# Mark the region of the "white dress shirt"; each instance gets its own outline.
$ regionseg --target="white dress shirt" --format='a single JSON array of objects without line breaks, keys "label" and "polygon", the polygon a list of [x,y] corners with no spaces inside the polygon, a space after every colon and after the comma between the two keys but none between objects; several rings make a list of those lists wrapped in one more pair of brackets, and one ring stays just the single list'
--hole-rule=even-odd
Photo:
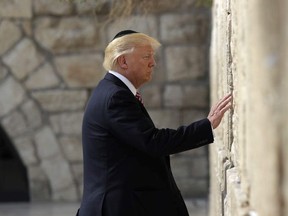
[{"label": "white dress shirt", "polygon": [[111,71],[108,72],[112,74],[121,80],[130,90],[133,94],[134,95],[136,95],[137,90],[134,86],[126,77],[121,74],[117,72],[109,70]]}]

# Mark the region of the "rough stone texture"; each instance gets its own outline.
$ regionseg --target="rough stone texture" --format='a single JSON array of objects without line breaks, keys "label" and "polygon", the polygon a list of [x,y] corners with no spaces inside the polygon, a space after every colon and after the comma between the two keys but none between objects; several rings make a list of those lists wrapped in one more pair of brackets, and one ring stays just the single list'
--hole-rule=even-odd
[{"label": "rough stone texture", "polygon": [[38,163],[39,163],[39,161],[36,154],[34,145],[33,140],[31,137],[27,136],[23,137],[19,137],[17,140],[16,138],[14,143],[17,149],[20,154],[21,158],[24,162],[26,166],[34,165]]},{"label": "rough stone texture", "polygon": [[203,49],[195,47],[186,47],[172,46],[167,48],[166,48],[165,52],[167,63],[167,79],[170,81],[175,81],[191,79],[199,79],[204,77],[205,75],[205,67],[204,62],[205,64],[204,58],[205,58],[204,54],[205,54]]},{"label": "rough stone texture", "polygon": [[[51,188],[53,193],[52,198],[52,199],[56,201],[67,200],[67,201],[71,200],[75,200],[77,197],[77,193],[75,187],[70,185],[74,185],[73,177],[72,177],[69,165],[67,162],[59,157],[56,157],[56,158],[45,160],[41,163],[41,166],[46,173],[51,183]],[[54,168],[57,167],[56,169]]]},{"label": "rough stone texture", "polygon": [[70,15],[73,11],[73,3],[72,5],[69,1],[55,0],[48,0],[50,1],[42,0],[33,0],[35,14],[40,15],[59,15],[61,16],[66,15]]},{"label": "rough stone texture", "polygon": [[102,79],[104,75],[104,71],[101,66],[103,61],[103,56],[99,54],[98,55],[84,54],[75,55],[64,57],[60,57],[56,59],[56,63],[58,70],[60,74],[63,78],[66,84],[70,87],[84,87],[88,88],[95,87],[98,82]]},{"label": "rough stone texture", "polygon": [[177,44],[190,43],[201,44],[205,44],[207,41],[207,37],[205,37],[209,32],[209,22],[210,24],[209,15],[201,13],[197,14],[187,13],[177,15],[173,14],[169,14],[161,16],[160,23],[161,21],[161,39],[162,43]]},{"label": "rough stone texture", "polygon": [[[155,67],[152,81],[140,89],[146,107],[158,128],[176,128],[182,124],[187,124],[205,117],[208,109],[208,84],[207,52],[209,44],[209,30],[210,10],[205,8],[195,8],[195,0],[142,1],[143,4],[149,4],[152,8],[151,14],[144,16],[139,7],[131,16],[106,22],[111,6],[111,1],[105,0],[96,9],[94,0],[81,1],[43,0],[1,0],[0,5],[0,41],[6,41],[0,44],[0,125],[9,135],[27,168],[32,201],[80,201],[83,191],[83,162],[81,144],[81,127],[84,109],[92,90],[105,73],[102,67],[103,51],[115,34],[124,28],[146,33],[159,39],[162,45],[156,54],[157,67]],[[208,180],[206,167],[207,163],[207,149],[205,147],[170,157],[177,182],[185,198],[206,197],[208,190]],[[188,206],[194,214],[205,214],[206,203],[190,201]],[[235,142],[235,153],[238,148]]]},{"label": "rough stone texture", "polygon": [[74,176],[74,180],[75,179],[78,190],[78,193],[81,198],[83,194],[83,164],[81,163],[75,163],[77,164],[72,164],[72,172]]},{"label": "rough stone texture", "polygon": [[32,201],[50,201],[51,199],[51,188],[47,176],[39,164],[35,166],[30,166],[28,167],[29,179],[30,190]]},{"label": "rough stone texture", "polygon": [[51,18],[45,17],[36,19],[35,23],[35,36],[38,42],[45,48],[52,52],[57,53],[63,53],[73,51],[88,50],[92,50],[96,48],[100,41],[98,39],[96,26],[93,22],[93,19],[72,17],[68,18]]},{"label": "rough stone texture", "polygon": [[149,113],[154,122],[156,127],[161,128],[172,128],[176,129],[180,124],[180,113],[175,110],[164,110],[161,109],[157,110],[149,110]]},{"label": "rough stone texture", "polygon": [[16,137],[20,135],[23,135],[26,131],[27,133],[27,125],[23,114],[17,111],[14,112],[4,118],[3,119],[1,123],[5,128],[8,135],[12,137]]},{"label": "rough stone texture", "polygon": [[0,47],[0,55],[2,55],[4,53],[14,44],[20,39],[21,35],[20,29],[12,22],[7,20],[5,20],[0,23],[0,42],[1,40]]},{"label": "rough stone texture", "polygon": [[[22,79],[24,78],[36,68],[43,61],[43,57],[38,51],[35,45],[30,39],[26,38],[24,38],[3,58],[4,63],[6,63],[11,69],[13,73],[18,79]],[[29,53],[29,56],[28,54],[24,55],[24,53]]]},{"label": "rough stone texture", "polygon": [[8,69],[1,64],[0,65],[0,83],[3,79],[4,81],[4,79],[7,75],[8,73]]},{"label": "rough stone texture", "polygon": [[32,93],[33,97],[39,102],[42,108],[43,109],[47,111],[59,111],[76,110],[83,109],[85,104],[87,100],[87,92],[83,90],[60,90],[56,89],[58,90],[52,90],[40,92],[36,92]]},{"label": "rough stone texture", "polygon": [[14,18],[31,18],[32,16],[32,0],[12,0],[14,1],[8,0],[1,0],[0,3],[0,13],[1,17]]},{"label": "rough stone texture", "polygon": [[210,216],[236,216],[259,215],[263,216],[280,215],[287,215],[287,169],[288,165],[287,156],[287,136],[288,132],[287,123],[287,92],[288,88],[287,81],[287,49],[288,45],[287,36],[288,6],[287,1],[282,0],[270,1],[225,1],[215,0],[213,14],[213,27],[211,49],[211,85],[212,103],[228,92],[232,92],[234,97],[233,110],[225,116],[223,124],[217,129],[215,143],[210,148],[211,186],[210,203]]},{"label": "rough stone texture", "polygon": [[82,142],[81,138],[74,136],[75,137],[67,136],[63,136],[61,137],[60,137],[59,141],[65,157],[69,162],[81,162],[83,161],[82,146]]},{"label": "rough stone texture", "polygon": [[50,121],[53,128],[54,132],[58,134],[73,135],[81,135],[82,122],[83,116],[83,112],[68,112],[70,113],[66,113],[51,115],[50,117]]},{"label": "rough stone texture", "polygon": [[31,74],[25,82],[25,86],[29,89],[33,90],[40,89],[57,87],[60,83],[60,79],[59,79],[50,63],[45,63],[44,65],[39,68],[38,69],[35,73]]},{"label": "rough stone texture", "polygon": [[[6,79],[5,82],[0,85],[0,90],[1,94],[0,101],[0,117],[1,117],[9,112],[13,109],[17,107],[24,99],[25,95],[24,89],[22,87],[16,80],[11,77],[10,77]],[[13,99],[13,100],[10,99],[14,98]]]},{"label": "rough stone texture", "polygon": [[21,110],[24,116],[27,127],[28,128],[32,130],[36,129],[40,126],[42,125],[42,118],[41,113],[39,109],[36,105],[32,100],[28,101],[24,101],[26,102],[22,105]]},{"label": "rough stone texture", "polygon": [[138,32],[142,32],[148,34],[153,37],[157,37],[157,22],[156,17],[152,16],[147,17],[143,16],[132,16],[127,18],[114,21],[108,28],[108,41],[112,40],[112,39],[119,31],[123,30],[123,26],[125,26],[125,29],[133,29]]},{"label": "rough stone texture", "polygon": [[36,145],[37,153],[41,159],[49,159],[54,158],[60,154],[61,154],[59,145],[55,136],[53,132],[50,127],[46,127],[41,129],[35,134],[35,141]]}]

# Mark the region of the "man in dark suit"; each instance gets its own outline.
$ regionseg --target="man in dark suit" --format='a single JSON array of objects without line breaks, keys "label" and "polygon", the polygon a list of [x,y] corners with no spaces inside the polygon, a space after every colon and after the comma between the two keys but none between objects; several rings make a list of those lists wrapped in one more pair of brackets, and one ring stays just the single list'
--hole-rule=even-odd
[{"label": "man in dark suit", "polygon": [[119,32],[108,45],[105,51],[104,67],[108,72],[104,78],[98,85],[93,92],[85,110],[82,135],[83,139],[84,171],[84,189],[82,203],[77,215],[83,216],[187,216],[188,213],[180,192],[173,178],[170,166],[169,155],[203,146],[213,142],[213,129],[219,125],[224,114],[231,106],[231,95],[226,96],[215,106],[211,110],[208,117],[187,126],[182,126],[177,129],[157,129],[142,103],[137,91],[139,87],[151,79],[153,66],[155,66],[154,53],[160,45],[158,41],[147,35],[130,30]]}]

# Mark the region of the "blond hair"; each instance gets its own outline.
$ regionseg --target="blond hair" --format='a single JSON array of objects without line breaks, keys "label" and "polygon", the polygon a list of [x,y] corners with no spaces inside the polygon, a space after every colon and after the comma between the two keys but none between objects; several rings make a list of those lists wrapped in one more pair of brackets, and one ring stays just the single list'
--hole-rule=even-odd
[{"label": "blond hair", "polygon": [[105,50],[105,55],[104,59],[103,66],[106,70],[113,70],[115,67],[117,62],[117,58],[125,54],[132,53],[135,47],[140,46],[147,45],[151,45],[154,50],[157,50],[161,45],[157,40],[145,34],[141,33],[132,33],[134,34],[130,34],[122,36],[111,41],[108,45]]}]

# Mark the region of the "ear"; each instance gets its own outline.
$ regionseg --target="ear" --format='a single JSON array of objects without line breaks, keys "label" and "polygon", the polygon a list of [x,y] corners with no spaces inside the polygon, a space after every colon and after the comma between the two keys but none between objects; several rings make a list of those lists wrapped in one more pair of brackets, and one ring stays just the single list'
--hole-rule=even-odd
[{"label": "ear", "polygon": [[117,59],[117,62],[120,67],[121,68],[126,70],[128,67],[127,63],[126,58],[123,54],[121,57],[120,55]]}]

